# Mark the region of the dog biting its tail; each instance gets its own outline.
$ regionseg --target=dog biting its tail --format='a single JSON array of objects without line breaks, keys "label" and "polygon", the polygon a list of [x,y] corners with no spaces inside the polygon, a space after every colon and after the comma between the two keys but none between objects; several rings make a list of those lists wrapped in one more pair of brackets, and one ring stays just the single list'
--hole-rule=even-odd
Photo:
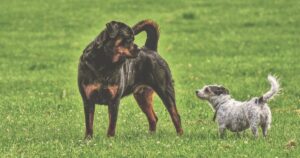
[{"label": "dog biting its tail", "polygon": [[273,96],[274,96],[279,93],[280,89],[280,85],[279,84],[278,79],[275,79],[277,78],[271,75],[268,75],[268,80],[271,85],[271,89],[263,95],[263,96],[259,98],[259,102],[261,103],[265,103],[269,100],[273,98]]},{"label": "dog biting its tail", "polygon": [[145,47],[151,50],[156,51],[157,51],[157,48],[159,36],[159,26],[154,21],[150,20],[142,20],[132,27],[132,29],[135,35],[136,35],[143,31],[146,31],[147,35],[147,38],[145,43]]}]

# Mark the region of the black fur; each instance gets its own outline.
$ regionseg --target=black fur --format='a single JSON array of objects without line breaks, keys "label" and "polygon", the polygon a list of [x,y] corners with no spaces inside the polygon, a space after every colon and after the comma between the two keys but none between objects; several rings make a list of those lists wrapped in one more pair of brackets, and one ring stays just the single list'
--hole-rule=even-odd
[{"label": "black fur", "polygon": [[225,94],[229,94],[229,90],[225,88],[222,86],[210,86],[209,89],[210,87],[210,92],[211,90],[214,94],[218,95]]},{"label": "black fur", "polygon": [[[176,108],[175,95],[171,73],[165,60],[161,58],[159,54],[155,51],[157,47],[151,47],[157,45],[157,41],[153,41],[154,38],[151,38],[152,45],[146,42],[149,47],[144,47],[140,49],[133,43],[134,37],[134,31],[124,23],[112,21],[106,25],[106,29],[93,41],[87,46],[80,58],[80,62],[78,70],[78,86],[83,100],[85,113],[86,127],[86,138],[92,137],[93,133],[93,117],[95,106],[95,104],[99,104],[108,105],[110,120],[109,128],[107,132],[108,136],[113,136],[115,132],[115,128],[117,117],[119,104],[122,97],[132,94],[140,85],[151,87],[160,97],[167,108],[172,118],[174,124],[178,133],[182,133],[180,118]],[[116,62],[111,62],[115,54],[115,44],[118,39],[123,39],[122,48],[130,45],[130,57],[126,56],[120,56]],[[114,90],[113,86],[118,88],[115,95],[111,90]],[[151,34],[154,32],[147,32],[148,37],[155,37]],[[138,32],[147,31],[144,27]],[[153,31],[158,28],[152,28]],[[152,51],[150,48],[156,48]]]}]

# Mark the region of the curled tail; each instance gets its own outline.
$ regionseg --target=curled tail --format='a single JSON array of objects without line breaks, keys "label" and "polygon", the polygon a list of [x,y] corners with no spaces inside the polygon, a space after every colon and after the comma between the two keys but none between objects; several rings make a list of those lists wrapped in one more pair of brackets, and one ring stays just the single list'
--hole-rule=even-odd
[{"label": "curled tail", "polygon": [[276,79],[277,78],[271,75],[268,75],[268,80],[271,85],[271,89],[267,92],[261,97],[259,98],[260,102],[265,103],[269,100],[273,98],[273,96],[275,96],[280,90],[280,86],[278,80]]},{"label": "curled tail", "polygon": [[132,29],[135,35],[136,35],[143,31],[146,31],[147,35],[147,38],[145,43],[145,47],[146,47],[151,50],[157,51],[157,48],[159,36],[159,27],[154,21],[150,20],[142,20],[132,27]]}]

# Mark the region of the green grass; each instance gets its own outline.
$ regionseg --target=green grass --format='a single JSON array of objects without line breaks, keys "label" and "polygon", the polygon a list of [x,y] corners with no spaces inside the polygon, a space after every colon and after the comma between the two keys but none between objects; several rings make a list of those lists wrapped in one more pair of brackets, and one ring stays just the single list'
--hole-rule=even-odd
[{"label": "green grass", "polygon": [[[166,0],[159,2],[151,0],[144,1],[124,0],[99,1],[63,0],[42,1],[38,0],[2,0],[0,7],[0,122],[0,157],[7,157],[199,157],[299,157],[300,153],[300,85],[300,54],[300,0],[287,0],[266,1],[256,0],[250,1],[228,0],[204,1],[205,0],[193,1]],[[156,134],[149,135],[147,120],[131,96],[122,100],[118,119],[117,132],[115,138],[107,138],[108,115],[106,106],[96,106],[94,138],[91,142],[83,142],[84,130],[83,109],[76,81],[78,59],[86,45],[104,28],[106,23],[112,20],[119,20],[131,25],[148,18],[157,21],[161,29],[161,37],[159,43],[159,52],[169,63],[175,82],[177,105],[182,118],[184,133],[182,137],[177,136],[166,109],[156,96],[155,107],[159,120]],[[270,87],[266,79],[268,73],[276,74],[281,78],[282,94],[269,103],[274,117],[268,139],[261,138],[254,140],[249,130],[242,138],[238,138],[232,133],[227,132],[227,139],[221,140],[217,135],[217,126],[212,120],[213,113],[206,103],[197,99],[194,94],[194,90],[206,84],[215,83],[222,84],[229,88],[234,98],[243,100],[260,95]],[[136,42],[141,46],[145,40],[145,34],[138,36]]]}]

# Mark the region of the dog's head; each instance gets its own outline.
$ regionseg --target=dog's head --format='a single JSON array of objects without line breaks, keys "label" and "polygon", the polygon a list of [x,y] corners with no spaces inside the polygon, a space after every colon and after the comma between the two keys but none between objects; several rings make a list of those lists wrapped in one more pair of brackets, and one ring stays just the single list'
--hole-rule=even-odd
[{"label": "dog's head", "polygon": [[223,95],[229,95],[229,93],[228,89],[227,89],[222,86],[212,85],[208,85],[206,86],[205,86],[201,89],[200,90],[196,90],[196,94],[199,98],[204,100],[208,100],[213,97]]},{"label": "dog's head", "polygon": [[132,29],[127,25],[123,23],[114,21],[112,21],[106,24],[106,41],[104,45],[107,55],[111,58],[112,62],[113,63],[114,63],[118,62],[127,58],[133,58],[137,57],[139,50],[136,44],[134,44],[134,34]]}]

